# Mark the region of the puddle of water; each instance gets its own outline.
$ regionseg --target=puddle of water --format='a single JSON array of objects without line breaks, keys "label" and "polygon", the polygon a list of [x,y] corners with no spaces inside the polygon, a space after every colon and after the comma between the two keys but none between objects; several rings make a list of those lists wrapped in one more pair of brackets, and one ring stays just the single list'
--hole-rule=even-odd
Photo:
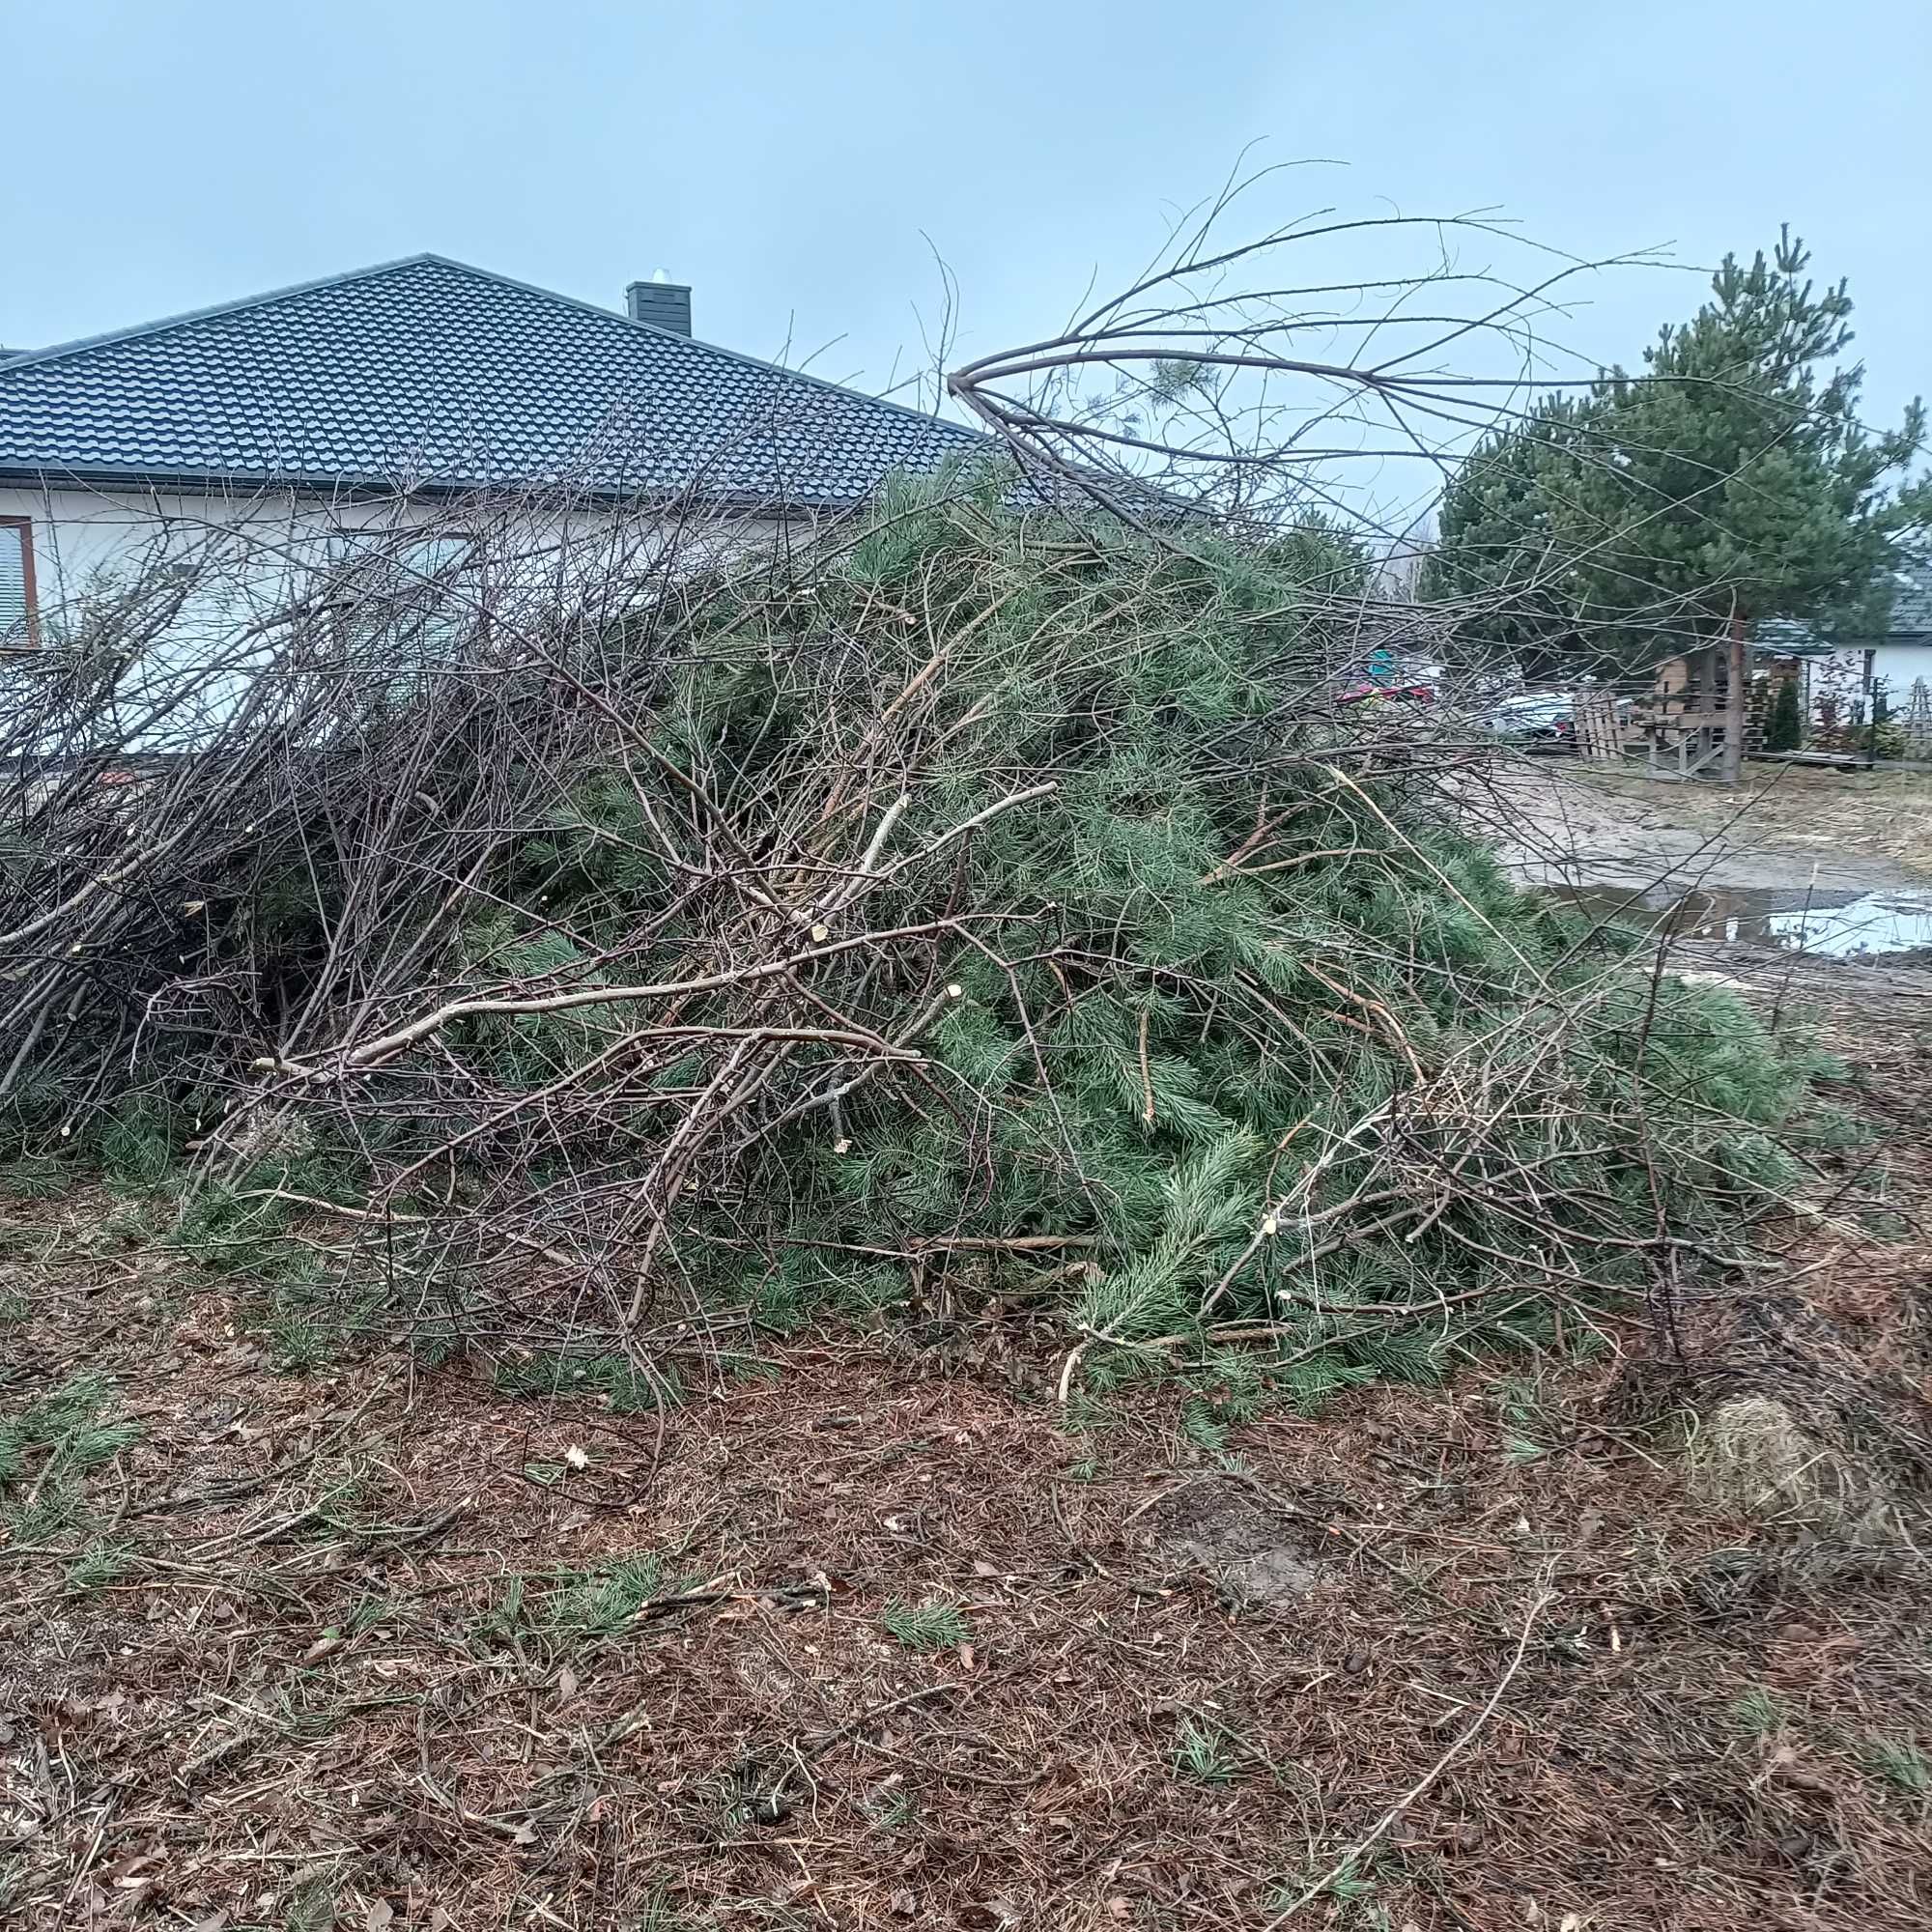
[{"label": "puddle of water", "polygon": [[1932,891],[1901,890],[1857,895],[1813,895],[1807,903],[1804,893],[1759,889],[1706,889],[1678,894],[1667,887],[1634,896],[1629,891],[1596,888],[1555,888],[1552,894],[1597,921],[1611,920],[1695,939],[1755,942],[1833,958],[1880,957],[1932,948]]}]

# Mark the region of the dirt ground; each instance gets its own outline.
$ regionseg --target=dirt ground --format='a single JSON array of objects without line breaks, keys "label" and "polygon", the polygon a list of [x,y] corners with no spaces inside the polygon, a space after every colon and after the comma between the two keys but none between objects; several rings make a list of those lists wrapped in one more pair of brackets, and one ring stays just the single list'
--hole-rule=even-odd
[{"label": "dirt ground", "polygon": [[1502,838],[1507,858],[1531,881],[1621,884],[1671,880],[1683,886],[1806,889],[1846,894],[1922,886],[1932,879],[1932,775],[1888,771],[1844,773],[1801,767],[1747,765],[1745,783],[1734,789],[1715,784],[1660,782],[1624,770],[1548,759],[1520,763],[1505,784],[1513,818]]},{"label": "dirt ground", "polygon": [[[198,1275],[98,1197],[12,1203],[0,1273],[0,1417],[14,1420],[14,1465],[0,1472],[0,1921],[25,1928],[440,1928],[1283,1927],[1574,1932],[1922,1926],[1932,1913],[1932,1578],[1921,1501],[1932,1439],[1927,1247],[1914,1219],[1932,1197],[1932,971],[1805,962],[1742,946],[1697,955],[1785,1025],[1811,1014],[1861,1074],[1839,1094],[1887,1142],[1821,1156],[1816,1218],[1771,1233],[1767,1270],[1687,1308],[1679,1355],[1636,1313],[1557,1353],[1472,1363],[1449,1387],[1353,1390],[1318,1414],[1249,1418],[1214,1384],[1061,1405],[1062,1336],[989,1306],[939,1338],[847,1326],[766,1339],[753,1356],[680,1362],[686,1401],[661,1415],[500,1394],[475,1360],[426,1371],[403,1353],[365,1350],[305,1376],[275,1369],[246,1286]],[[1797,1465],[1726,1462],[1714,1420],[1775,1401],[1817,1433],[1778,1435]],[[1820,822],[1802,810],[1777,821],[1792,841]],[[1908,863],[1881,825],[1873,862]]]}]

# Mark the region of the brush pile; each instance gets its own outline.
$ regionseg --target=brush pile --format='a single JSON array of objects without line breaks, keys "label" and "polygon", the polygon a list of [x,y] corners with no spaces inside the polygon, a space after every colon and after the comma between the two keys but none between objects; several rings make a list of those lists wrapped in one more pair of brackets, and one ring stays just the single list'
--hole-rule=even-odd
[{"label": "brush pile", "polygon": [[1351,668],[1411,615],[1369,597],[1360,555],[1332,530],[1165,540],[1123,522],[1010,513],[995,481],[957,476],[895,492],[857,526],[799,549],[703,520],[625,524],[526,501],[293,553],[236,524],[181,546],[8,674],[12,700],[0,796],[0,1133],[28,1167],[85,1151],[178,1202],[182,1239],[254,1275],[296,1325],[329,1309],[409,1326],[426,1349],[499,1340],[641,1402],[671,1339],[791,1321],[816,1301],[949,1309],[1002,1294],[1063,1316],[1089,1373],[1121,1374],[1214,1341],[1267,1342],[1258,1358],[1309,1393],[1379,1372],[1427,1378],[1484,1338],[1583,1332],[1609,1296],[1672,1297],[1733,1257],[1741,1227],[1789,1174],[1772,1136],[1802,1077],[1720,991],[1629,972],[1507,881],[1451,821],[1490,755],[1448,708],[1337,704]]}]

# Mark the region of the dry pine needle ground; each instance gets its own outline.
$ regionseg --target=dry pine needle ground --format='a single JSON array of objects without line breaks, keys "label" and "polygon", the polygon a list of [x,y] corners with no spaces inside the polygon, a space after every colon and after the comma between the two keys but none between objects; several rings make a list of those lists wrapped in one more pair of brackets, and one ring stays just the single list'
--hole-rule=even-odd
[{"label": "dry pine needle ground", "polygon": [[[1527,1611],[1547,1596],[1496,1711],[1420,1798],[1291,1921],[1367,1927],[1840,1927],[1918,1924],[1932,1896],[1932,1586],[1912,1548],[1860,1547],[1699,1490],[1672,1432],[1613,1361],[1494,1363],[1439,1391],[1370,1390],[1328,1410],[1213,1429],[1212,1390],[1063,1414],[1047,1335],[970,1319],[936,1350],[885,1331],[801,1337],[736,1376],[692,1372],[686,1406],[659,1418],[505,1398],[472,1372],[377,1354],[304,1378],[276,1374],[231,1295],[113,1234],[101,1201],[23,1208],[10,1269],[9,1404],[16,1409],[93,1373],[110,1388],[93,1421],[139,1431],[85,1468],[69,1520],[14,1516],[0,1636],[0,1836],[9,1922],[29,1926],[365,1927],[1266,1926],[1464,1733],[1508,1666]],[[1864,1311],[1896,1363],[1914,1358],[1911,1270],[1894,1269],[1889,1307]],[[1848,1272],[1821,1246],[1812,1279]]]}]

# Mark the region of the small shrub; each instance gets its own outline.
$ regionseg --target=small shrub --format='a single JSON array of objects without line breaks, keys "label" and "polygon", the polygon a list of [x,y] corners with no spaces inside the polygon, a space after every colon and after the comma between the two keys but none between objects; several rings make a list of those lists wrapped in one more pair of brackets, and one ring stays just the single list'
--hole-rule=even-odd
[{"label": "small shrub", "polygon": [[132,1094],[121,1102],[99,1131],[99,1155],[108,1179],[138,1188],[158,1187],[173,1168],[175,1158],[174,1136],[165,1107],[150,1094]]},{"label": "small shrub", "polygon": [[1310,1420],[1320,1415],[1334,1397],[1347,1388],[1375,1380],[1379,1372],[1373,1364],[1348,1362],[1340,1352],[1323,1351],[1288,1365],[1283,1376],[1283,1386],[1293,1408],[1302,1417]]},{"label": "small shrub", "polygon": [[1225,1449],[1229,1432],[1229,1424],[1217,1416],[1211,1405],[1198,1397],[1188,1399],[1182,1409],[1181,1430],[1188,1440],[1204,1450],[1216,1455]]},{"label": "small shrub", "polygon": [[171,1244],[213,1272],[270,1272],[276,1266],[279,1249],[292,1218],[288,1203],[256,1197],[250,1187],[211,1184],[197,1188],[183,1201]]},{"label": "small shrub", "polygon": [[1799,752],[1803,741],[1803,719],[1797,679],[1785,678],[1778,684],[1765,739],[1767,752]]},{"label": "small shrub", "polygon": [[139,1439],[140,1430],[132,1421],[103,1421],[102,1412],[116,1398],[113,1384],[98,1374],[85,1374],[69,1381],[0,1423],[0,1495],[26,1479],[30,1463],[38,1464],[37,1486],[44,1492],[79,1476]]},{"label": "small shrub", "polygon": [[331,1881],[319,1877],[302,1880],[297,1886],[286,1907],[283,1924],[284,1932],[329,1932],[340,1923],[336,1889]]},{"label": "small shrub", "polygon": [[1326,1878],[1310,1878],[1275,1891],[1266,1904],[1269,1912],[1285,1918],[1299,1907],[1324,1895],[1346,1909],[1352,1909],[1343,1922],[1374,1927],[1378,1932],[1387,1924],[1386,1915],[1373,1902],[1378,1881],[1350,1861]]},{"label": "small shrub", "polygon": [[310,1318],[279,1314],[271,1317],[264,1337],[273,1367],[292,1376],[309,1374],[339,1358],[341,1336],[324,1323]]},{"label": "small shrub", "polygon": [[677,1911],[670,1902],[668,1889],[660,1881],[645,1899],[640,1916],[633,1922],[636,1932],[691,1932],[693,1922]]},{"label": "small shrub", "polygon": [[469,1627],[470,1636],[484,1645],[516,1645],[524,1634],[533,1628],[528,1606],[526,1579],[513,1574],[508,1579],[501,1593],[489,1607],[471,1621]]},{"label": "small shrub", "polygon": [[84,1507],[77,1486],[64,1477],[52,1474],[24,1497],[0,1506],[0,1524],[5,1526],[10,1544],[18,1547],[31,1546],[74,1527],[84,1518]]},{"label": "small shrub", "polygon": [[902,1786],[893,1786],[882,1791],[869,1801],[867,1806],[876,1825],[883,1831],[896,1831],[906,1829],[916,1822],[919,1810],[918,1801],[915,1795]]},{"label": "small shrub", "polygon": [[52,1198],[64,1191],[68,1177],[59,1163],[48,1157],[22,1156],[0,1167],[0,1193],[16,1200],[27,1201]]}]

